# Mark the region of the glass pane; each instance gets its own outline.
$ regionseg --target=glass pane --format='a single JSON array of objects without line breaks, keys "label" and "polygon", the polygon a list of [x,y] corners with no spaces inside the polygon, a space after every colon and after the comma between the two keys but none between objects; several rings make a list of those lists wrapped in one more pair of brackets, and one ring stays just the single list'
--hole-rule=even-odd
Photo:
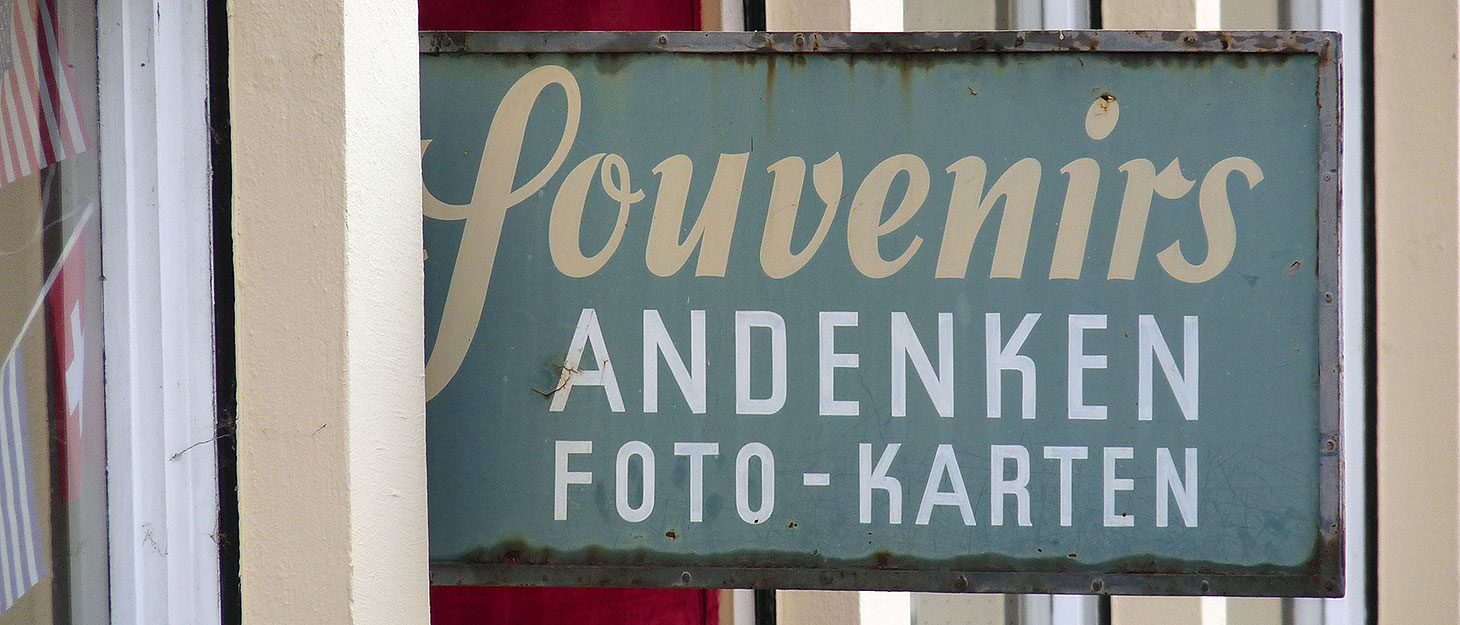
[{"label": "glass pane", "polygon": [[96,4],[71,0],[0,0],[0,350],[0,500],[0,625],[48,623],[99,623],[108,620],[105,448],[101,362],[101,290],[98,201],[96,31]]}]

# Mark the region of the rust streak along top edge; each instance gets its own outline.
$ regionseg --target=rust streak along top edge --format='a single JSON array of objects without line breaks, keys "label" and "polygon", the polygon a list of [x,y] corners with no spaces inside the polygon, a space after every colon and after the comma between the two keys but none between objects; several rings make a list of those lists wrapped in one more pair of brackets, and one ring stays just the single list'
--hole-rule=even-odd
[{"label": "rust streak along top edge", "polygon": [[601,53],[624,52],[733,53],[832,53],[893,54],[916,53],[1120,52],[1317,54],[1326,62],[1338,48],[1339,34],[1327,31],[1115,31],[1068,30],[1052,31],[933,32],[898,33],[788,32],[597,32],[466,32],[422,31],[420,35],[421,53]]}]

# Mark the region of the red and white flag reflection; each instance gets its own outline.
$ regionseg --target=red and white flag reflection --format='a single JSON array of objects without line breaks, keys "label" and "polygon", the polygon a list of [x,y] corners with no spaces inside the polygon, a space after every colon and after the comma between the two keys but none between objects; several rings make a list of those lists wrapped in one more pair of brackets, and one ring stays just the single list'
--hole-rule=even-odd
[{"label": "red and white flag reflection", "polygon": [[0,616],[48,574],[37,516],[38,509],[32,464],[33,454],[30,443],[22,360],[19,352],[13,352],[0,366]]},{"label": "red and white flag reflection", "polygon": [[76,83],[60,32],[54,0],[0,0],[0,187],[84,151],[90,147],[90,135],[82,119]]},{"label": "red and white flag reflection", "polygon": [[57,368],[53,377],[58,399],[56,421],[61,460],[60,470],[61,500],[69,502],[75,499],[79,492],[83,458],[81,451],[81,434],[85,389],[85,346],[83,309],[85,304],[86,251],[84,241],[71,250],[46,297],[51,331],[54,362]]}]

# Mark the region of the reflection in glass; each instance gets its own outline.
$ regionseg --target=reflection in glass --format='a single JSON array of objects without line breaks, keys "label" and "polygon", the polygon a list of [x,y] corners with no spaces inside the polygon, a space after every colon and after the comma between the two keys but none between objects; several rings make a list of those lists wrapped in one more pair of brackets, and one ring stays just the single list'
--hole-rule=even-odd
[{"label": "reflection in glass", "polygon": [[92,623],[108,621],[108,589],[104,427],[101,364],[101,297],[98,165],[94,141],[97,135],[96,4],[71,0],[0,0],[0,351],[0,474],[0,625],[48,623]]}]

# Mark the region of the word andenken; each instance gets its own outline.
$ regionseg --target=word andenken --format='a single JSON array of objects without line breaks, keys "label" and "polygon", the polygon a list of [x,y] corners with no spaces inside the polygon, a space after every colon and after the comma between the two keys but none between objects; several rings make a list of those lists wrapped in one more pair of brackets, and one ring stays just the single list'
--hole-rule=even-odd
[{"label": "word andenken", "polygon": [[[736,415],[771,415],[783,409],[788,394],[787,323],[780,313],[758,310],[734,312],[734,377]],[[906,417],[909,363],[940,417],[954,417],[955,375],[953,314],[937,313],[936,365],[906,312],[893,311],[890,326],[890,411],[893,417]],[[692,414],[705,414],[707,407],[707,331],[705,310],[689,310],[688,359],[668,332],[659,310],[649,309],[642,312],[643,413],[658,413],[660,359],[668,367]],[[1182,363],[1180,367],[1154,315],[1136,315],[1137,420],[1152,420],[1155,365],[1159,365],[1184,418],[1193,422],[1199,418],[1199,316],[1182,317]],[[580,314],[547,409],[552,412],[563,412],[575,387],[601,387],[613,413],[626,410],[614,363],[624,361],[613,357],[595,309],[585,307]],[[1033,359],[1021,351],[1042,315],[1028,312],[1006,340],[1001,313],[986,313],[984,339],[986,417],[1001,418],[1003,371],[1017,372],[1021,378],[1022,419],[1036,418],[1037,367]],[[857,368],[862,354],[837,350],[837,329],[854,330],[861,316],[856,311],[820,311],[817,318],[818,398],[820,416],[856,416],[860,414],[859,400],[837,398],[836,370]],[[1106,330],[1108,322],[1105,314],[1068,314],[1067,321],[1067,418],[1082,420],[1105,420],[1109,409],[1104,405],[1085,403],[1085,371],[1107,369],[1108,355],[1087,353],[1085,339],[1087,332]],[[769,343],[770,390],[752,394],[751,381],[752,361],[765,365],[765,357],[753,358],[752,329],[764,332],[761,344]],[[584,368],[584,353],[591,346],[595,369]]]}]

